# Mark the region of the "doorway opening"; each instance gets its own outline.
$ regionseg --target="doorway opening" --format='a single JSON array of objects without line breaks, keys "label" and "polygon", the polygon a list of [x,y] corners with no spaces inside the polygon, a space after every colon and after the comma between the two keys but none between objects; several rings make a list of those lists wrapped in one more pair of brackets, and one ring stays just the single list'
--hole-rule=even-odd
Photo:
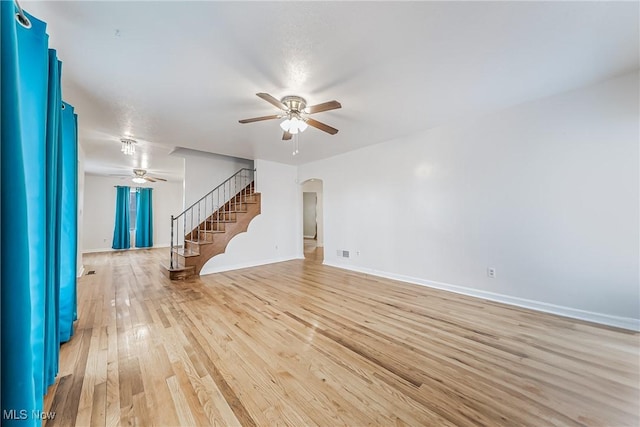
[{"label": "doorway opening", "polygon": [[311,261],[323,262],[323,236],[324,232],[323,227],[323,182],[319,179],[310,179],[302,183],[303,201],[303,228],[302,232],[303,238],[303,248],[305,259]]}]

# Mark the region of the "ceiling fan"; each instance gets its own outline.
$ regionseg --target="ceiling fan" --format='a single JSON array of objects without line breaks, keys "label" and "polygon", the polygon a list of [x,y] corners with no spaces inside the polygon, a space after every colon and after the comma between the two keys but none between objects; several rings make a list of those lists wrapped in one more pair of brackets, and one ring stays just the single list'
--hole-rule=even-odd
[{"label": "ceiling fan", "polygon": [[162,178],[149,176],[147,175],[147,171],[143,169],[133,169],[133,174],[132,181],[136,183],[154,182],[159,181],[167,181],[166,179]]},{"label": "ceiling fan", "polygon": [[307,116],[312,114],[341,108],[341,104],[334,100],[307,107],[305,99],[301,97],[292,95],[286,96],[279,100],[267,93],[257,93],[256,95],[280,109],[283,113],[272,115],[240,120],[238,122],[243,124],[266,120],[286,118],[280,125],[284,132],[282,140],[290,140],[293,134],[304,131],[309,125],[334,136],[339,130]]}]

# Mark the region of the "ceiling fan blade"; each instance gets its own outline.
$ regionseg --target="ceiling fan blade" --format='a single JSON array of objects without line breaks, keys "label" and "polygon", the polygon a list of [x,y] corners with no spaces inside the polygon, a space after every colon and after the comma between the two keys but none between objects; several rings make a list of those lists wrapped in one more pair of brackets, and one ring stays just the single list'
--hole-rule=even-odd
[{"label": "ceiling fan blade", "polygon": [[148,177],[144,177],[142,178],[149,182],[156,182],[156,180],[147,176]]},{"label": "ceiling fan blade", "polygon": [[330,126],[320,122],[311,118],[308,118],[305,120],[308,125],[311,126],[328,133],[332,135],[338,134],[338,130]]},{"label": "ceiling fan blade", "polygon": [[239,120],[239,123],[244,123],[242,124],[266,120],[276,119],[280,117],[279,115],[271,115],[269,116],[265,116],[247,119]]},{"label": "ceiling fan blade", "polygon": [[288,111],[288,110],[287,106],[280,101],[269,94],[265,93],[257,93],[256,95],[280,109],[284,111]]},{"label": "ceiling fan blade", "polygon": [[286,131],[283,134],[282,140],[290,140],[292,138],[292,134]]},{"label": "ceiling fan blade", "polygon": [[330,101],[312,106],[306,108],[306,111],[310,114],[337,109],[342,108],[341,104],[337,101],[333,100],[334,101]]},{"label": "ceiling fan blade", "polygon": [[157,177],[153,176],[155,177],[150,177],[153,179],[157,181],[161,181],[166,182],[167,180],[163,178]]}]

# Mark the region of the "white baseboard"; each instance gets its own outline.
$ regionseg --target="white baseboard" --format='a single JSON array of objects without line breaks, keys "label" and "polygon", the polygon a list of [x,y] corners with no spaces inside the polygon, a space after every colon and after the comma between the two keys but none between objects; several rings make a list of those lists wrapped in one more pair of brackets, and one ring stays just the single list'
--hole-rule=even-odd
[{"label": "white baseboard", "polygon": [[314,239],[315,236],[313,235],[303,235],[303,238],[308,239]]},{"label": "white baseboard", "polygon": [[247,268],[270,264],[287,261],[294,259],[299,259],[299,256],[293,256],[289,257],[284,257],[255,261],[251,261],[243,263],[234,264],[225,266],[215,267],[205,270],[206,266],[201,270],[200,274],[201,276],[206,275]]},{"label": "white baseboard", "polygon": [[135,250],[151,249],[164,248],[168,248],[171,246],[168,244],[158,244],[160,245],[155,245],[149,248],[141,248],[133,247],[126,249],[101,248],[89,249],[84,249],[82,253],[85,254],[91,253],[112,252],[128,251]]},{"label": "white baseboard", "polygon": [[532,300],[495,293],[470,288],[461,286],[427,280],[370,269],[335,263],[324,261],[324,265],[371,275],[429,287],[506,304],[567,317],[596,323],[611,326],[633,331],[640,331],[640,319],[616,316],[594,312]]}]

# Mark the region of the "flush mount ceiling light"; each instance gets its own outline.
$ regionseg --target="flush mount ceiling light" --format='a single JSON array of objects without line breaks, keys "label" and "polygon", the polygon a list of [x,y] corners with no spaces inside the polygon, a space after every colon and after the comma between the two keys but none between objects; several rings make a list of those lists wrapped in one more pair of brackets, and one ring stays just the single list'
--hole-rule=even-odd
[{"label": "flush mount ceiling light", "polygon": [[135,154],[135,147],[136,141],[132,139],[127,138],[123,138],[120,140],[122,144],[121,149],[121,151],[126,155],[131,155]]}]

